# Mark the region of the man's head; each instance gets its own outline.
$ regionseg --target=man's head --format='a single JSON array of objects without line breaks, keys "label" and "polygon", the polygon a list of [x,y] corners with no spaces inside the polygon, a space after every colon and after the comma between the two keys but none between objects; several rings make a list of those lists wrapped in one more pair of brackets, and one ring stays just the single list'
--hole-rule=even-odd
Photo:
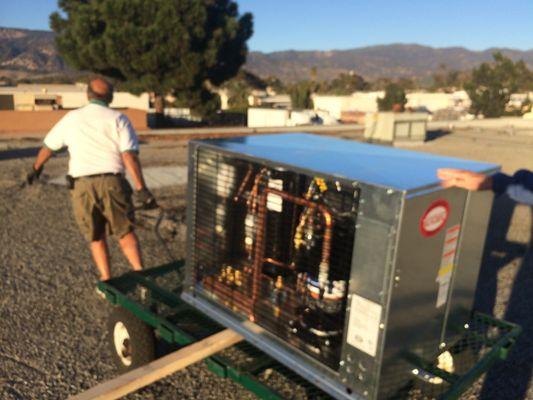
[{"label": "man's head", "polygon": [[113,99],[113,87],[110,83],[105,80],[101,78],[97,78],[92,80],[91,80],[87,88],[87,95],[89,100],[94,99],[103,101],[110,105]]}]

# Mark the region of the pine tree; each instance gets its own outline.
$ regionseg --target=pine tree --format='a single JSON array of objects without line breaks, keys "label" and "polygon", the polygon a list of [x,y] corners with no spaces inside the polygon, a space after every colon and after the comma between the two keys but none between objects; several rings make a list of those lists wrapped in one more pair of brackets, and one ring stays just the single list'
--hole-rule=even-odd
[{"label": "pine tree", "polygon": [[469,95],[471,100],[471,111],[475,114],[482,114],[486,117],[498,117],[504,114],[506,105],[509,101],[511,94],[518,90],[522,90],[526,91],[532,88],[533,74],[527,67],[523,61],[514,62],[509,58],[498,52],[493,54],[494,61],[490,63],[485,62],[473,70],[471,79],[465,84],[465,88]]},{"label": "pine tree", "polygon": [[385,97],[377,99],[378,107],[379,111],[390,111],[396,108],[404,110],[403,109],[407,101],[405,90],[399,85],[395,83],[389,83],[385,89]]},{"label": "pine tree", "polygon": [[177,97],[191,96],[199,113],[211,112],[214,107],[202,107],[202,102],[214,103],[210,87],[219,85],[236,75],[247,56],[247,41],[253,33],[252,15],[247,13],[240,16],[235,1],[228,0],[59,0],[59,6],[64,14],[55,13],[50,16],[52,30],[56,32],[56,44],[61,54],[67,62],[76,69],[87,70],[106,76],[117,82],[120,88],[136,93],[148,91],[156,94],[156,112],[162,113],[164,95],[173,94]]}]

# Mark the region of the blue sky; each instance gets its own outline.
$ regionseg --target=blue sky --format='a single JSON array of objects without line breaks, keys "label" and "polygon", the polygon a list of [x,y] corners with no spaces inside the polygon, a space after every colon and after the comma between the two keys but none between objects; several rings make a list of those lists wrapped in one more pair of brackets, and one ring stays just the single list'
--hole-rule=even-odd
[{"label": "blue sky", "polygon": [[[255,33],[249,44],[251,49],[266,52],[285,49],[310,50],[344,49],[378,44],[401,43],[418,43],[437,47],[462,46],[476,50],[492,47],[508,47],[520,49],[533,49],[533,0],[374,0],[237,0],[241,11],[251,11],[255,16]],[[33,29],[48,29],[48,15],[57,8],[57,0],[0,0],[0,26],[17,27]]]}]

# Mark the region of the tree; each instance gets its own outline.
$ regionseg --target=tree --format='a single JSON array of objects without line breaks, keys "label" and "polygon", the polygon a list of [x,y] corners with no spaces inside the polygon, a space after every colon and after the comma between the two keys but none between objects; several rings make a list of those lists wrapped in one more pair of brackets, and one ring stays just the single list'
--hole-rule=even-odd
[{"label": "tree", "polygon": [[163,113],[163,95],[173,94],[180,99],[190,95],[194,102],[193,109],[200,113],[210,112],[213,107],[201,107],[203,101],[213,104],[215,95],[208,89],[213,85],[217,86],[235,76],[246,59],[247,51],[246,42],[253,33],[252,15],[247,13],[239,17],[236,2],[228,0],[58,0],[65,17],[56,12],[51,15],[51,27],[56,33],[56,45],[67,62],[76,69],[89,70],[108,77],[117,82],[119,86],[134,93],[149,91],[156,93],[157,113]]},{"label": "tree", "polygon": [[337,95],[350,95],[354,92],[369,89],[369,84],[362,77],[352,72],[348,74],[342,73],[336,78],[331,81],[322,83],[319,88],[319,92],[321,93]]},{"label": "tree", "polygon": [[474,69],[470,80],[465,83],[465,88],[469,95],[471,100],[471,111],[475,114],[482,114],[486,117],[498,117],[504,114],[506,105],[509,101],[510,95],[520,89],[527,90],[531,84],[531,73],[523,61],[514,62],[500,53],[499,51],[493,54],[494,61],[490,63],[486,62],[482,63],[479,67]]},{"label": "tree", "polygon": [[403,109],[407,101],[406,95],[404,90],[401,86],[396,83],[389,83],[385,89],[385,97],[377,99],[378,107],[379,111],[390,111],[397,108]]},{"label": "tree", "polygon": [[230,109],[238,111],[245,111],[248,107],[248,96],[251,94],[252,90],[266,90],[267,85],[260,77],[248,71],[241,69],[237,75],[223,85],[223,88],[228,90],[229,97],[228,104]]},{"label": "tree", "polygon": [[292,109],[306,109],[313,108],[313,102],[311,96],[317,89],[317,84],[313,82],[309,81],[301,81],[287,86],[287,91],[291,98]]}]

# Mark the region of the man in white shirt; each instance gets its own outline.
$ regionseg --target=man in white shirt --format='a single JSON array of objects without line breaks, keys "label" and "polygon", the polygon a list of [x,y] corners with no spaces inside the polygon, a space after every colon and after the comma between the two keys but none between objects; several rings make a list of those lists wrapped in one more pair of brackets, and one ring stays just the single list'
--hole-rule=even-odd
[{"label": "man in white shirt", "polygon": [[44,140],[44,145],[39,152],[27,180],[29,184],[39,177],[44,165],[54,152],[66,147],[70,155],[68,176],[71,183],[71,196],[74,215],[82,233],[89,241],[92,254],[102,280],[110,279],[110,265],[106,238],[110,233],[116,236],[123,252],[134,270],[141,270],[143,266],[138,239],[134,231],[132,197],[132,190],[124,175],[126,169],[134,183],[137,198],[146,206],[156,207],[155,199],[146,187],[138,157],[139,145],[137,136],[128,118],[123,114],[108,107],[113,98],[113,86],[103,79],[94,79],[89,83],[87,91],[89,104],[79,109],[69,112],[53,127]]}]

